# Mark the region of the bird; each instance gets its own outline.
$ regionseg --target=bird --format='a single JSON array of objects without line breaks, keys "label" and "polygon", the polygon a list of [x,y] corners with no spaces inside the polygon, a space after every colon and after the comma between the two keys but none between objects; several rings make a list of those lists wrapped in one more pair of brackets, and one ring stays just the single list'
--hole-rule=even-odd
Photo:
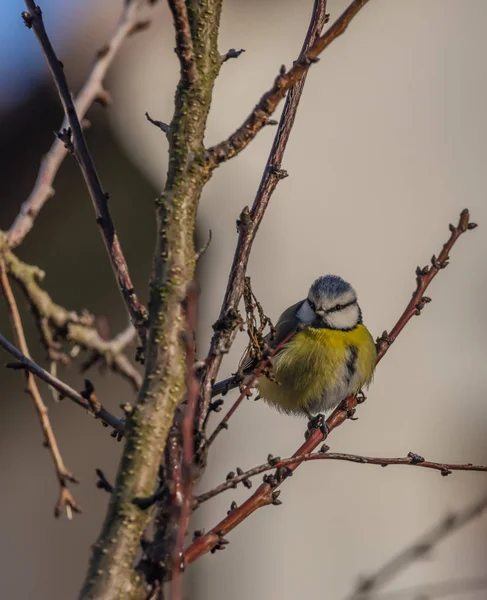
[{"label": "bird", "polygon": [[[372,380],[376,364],[376,346],[370,333],[363,323],[362,314],[354,288],[339,276],[329,274],[318,277],[312,284],[306,298],[294,304],[284,311],[277,322],[274,335],[266,336],[265,341],[270,350],[280,347],[271,358],[272,376],[260,375],[256,382],[260,397],[268,404],[286,414],[304,415],[313,420],[334,409],[346,398],[357,393],[369,385]],[[242,378],[237,376],[215,384],[212,390],[212,396],[223,393],[242,383]],[[259,360],[250,358],[248,350],[239,371],[244,377],[244,383],[249,380]]]}]

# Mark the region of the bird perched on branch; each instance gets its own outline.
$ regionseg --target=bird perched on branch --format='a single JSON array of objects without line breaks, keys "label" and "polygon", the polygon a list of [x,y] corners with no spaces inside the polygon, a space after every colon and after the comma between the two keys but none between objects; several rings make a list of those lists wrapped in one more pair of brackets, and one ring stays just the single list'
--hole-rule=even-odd
[{"label": "bird perched on branch", "polygon": [[[311,286],[307,298],[296,303],[286,310],[279,319],[274,337],[269,334],[265,340],[271,350],[282,345],[272,357],[272,377],[263,375],[258,378],[257,385],[261,397],[268,403],[286,413],[311,416],[336,408],[340,402],[349,396],[357,393],[372,380],[376,362],[376,348],[372,336],[362,322],[362,313],[357,301],[357,296],[351,285],[336,275],[326,275],[318,278]],[[224,392],[241,383],[241,379],[232,378],[215,384],[212,395]],[[246,359],[240,371],[248,382],[257,364],[258,360]]]}]

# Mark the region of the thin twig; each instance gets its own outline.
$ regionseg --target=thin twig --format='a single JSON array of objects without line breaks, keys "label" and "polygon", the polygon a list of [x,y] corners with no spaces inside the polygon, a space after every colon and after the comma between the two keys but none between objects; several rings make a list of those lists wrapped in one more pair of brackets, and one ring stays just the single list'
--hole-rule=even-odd
[{"label": "thin twig", "polygon": [[144,342],[147,317],[147,312],[145,308],[139,301],[134,289],[126,261],[115,230],[108,203],[108,196],[104,191],[87,145],[73,100],[70,93],[63,66],[56,55],[46,31],[42,16],[42,11],[33,0],[24,0],[28,11],[23,13],[24,21],[27,27],[33,29],[44,53],[47,61],[66,115],[69,123],[69,128],[64,130],[59,134],[64,142],[73,153],[78,162],[87,186],[94,208],[98,224],[123,298],[134,325],[140,333],[141,341]]},{"label": "thin twig", "polygon": [[434,598],[445,598],[449,596],[454,596],[460,598],[464,598],[467,593],[487,589],[487,578],[471,577],[467,578],[451,579],[443,581],[423,584],[388,592],[373,595],[369,600],[430,600]]},{"label": "thin twig", "polygon": [[83,408],[88,411],[118,432],[123,433],[124,429],[124,425],[123,421],[117,418],[100,405],[100,407],[96,414],[93,413],[90,402],[86,399],[78,392],[62,381],[45,370],[36,363],[27,355],[12,344],[0,333],[0,345],[15,358],[19,362],[7,364],[7,367],[15,369],[22,369],[44,381],[50,386],[59,392],[61,396],[68,398]]},{"label": "thin twig", "polygon": [[153,125],[159,128],[163,133],[167,134],[169,130],[169,126],[167,123],[157,120],[152,119],[148,112],[145,112],[146,119]]},{"label": "thin twig", "polygon": [[245,52],[245,49],[241,49],[237,50],[233,48],[231,48],[223,55],[221,55],[220,59],[222,64],[226,62],[231,59],[236,59],[236,58],[240,57],[241,54]]},{"label": "thin twig", "polygon": [[[80,506],[76,503],[67,486],[68,482],[78,482],[72,473],[66,468],[57,443],[48,415],[48,410],[41,396],[34,377],[32,373],[25,371],[26,379],[26,390],[32,398],[45,438],[45,444],[51,454],[60,488],[60,495],[54,513],[57,518],[64,509],[68,517],[72,519],[72,512],[81,512]],[[0,284],[4,295],[6,299],[13,330],[18,343],[24,355],[28,358],[29,352],[19,312],[7,275],[3,260],[0,257]]]},{"label": "thin twig", "polygon": [[[469,211],[465,209],[460,216],[459,222],[457,226],[450,225],[451,234],[449,239],[444,245],[438,257],[433,256],[431,267],[417,270],[417,285],[411,300],[389,335],[385,334],[377,341],[378,355],[376,361],[380,361],[390,347],[392,342],[414,315],[420,314],[425,302],[424,293],[433,279],[441,269],[447,266],[450,250],[461,235],[467,231],[477,226],[473,223],[469,223]],[[203,536],[199,537],[190,545],[185,554],[186,565],[207,552],[219,547],[221,538],[247,518],[257,509],[274,502],[276,489],[299,465],[294,463],[288,466],[285,473],[279,472],[279,477],[273,479],[273,483],[264,483],[241,505]],[[357,405],[357,397],[349,397],[332,414],[327,420],[328,431],[332,431],[352,416]],[[304,444],[295,452],[294,456],[299,456],[311,453],[326,437],[320,429],[313,429]]]},{"label": "thin twig", "polygon": [[249,395],[250,391],[254,386],[255,382],[263,373],[269,365],[273,356],[291,339],[296,332],[293,330],[277,345],[262,356],[262,357],[258,362],[250,377],[247,381],[239,396],[232,406],[217,426],[211,435],[208,440],[207,447],[211,445],[222,430],[228,428],[228,421],[235,412],[245,397]]},{"label": "thin twig", "polygon": [[173,554],[172,600],[182,600],[182,574],[184,570],[184,541],[192,510],[192,495],[195,473],[194,435],[196,407],[199,394],[199,383],[195,373],[196,351],[195,345],[197,300],[198,294],[195,284],[190,284],[186,300],[186,319],[187,323],[186,340],[186,377],[187,381],[186,404],[181,426],[182,448],[181,474],[182,484],[181,490],[182,494],[179,511],[177,531]]},{"label": "thin twig", "polygon": [[[123,11],[113,34],[109,40],[99,52],[89,75],[87,79],[75,100],[75,108],[79,118],[83,119],[91,105],[104,93],[103,80],[126,38],[133,33],[135,29],[139,30],[137,20],[139,10],[145,0],[126,0],[123,4]],[[36,217],[48,199],[54,195],[53,183],[57,173],[68,151],[61,139],[56,138],[49,151],[43,159],[34,187],[26,201],[22,205],[19,213],[9,230],[7,235],[9,246],[13,248],[21,244],[32,228]],[[68,129],[69,123],[66,118],[58,131]]]},{"label": "thin twig", "polygon": [[362,579],[353,593],[349,596],[349,600],[372,600],[371,593],[387,583],[400,572],[411,566],[412,563],[424,557],[443,540],[482,515],[487,508],[487,494],[478,500],[459,511],[446,516],[429,531],[388,561],[378,570],[373,574]]},{"label": "thin twig", "polygon": [[[211,400],[212,385],[218,374],[224,354],[228,352],[235,338],[238,321],[235,317],[238,313],[238,306],[243,293],[246,270],[254,239],[274,191],[281,178],[279,170],[292,128],[306,78],[305,72],[302,78],[289,92],[266,166],[251,211],[243,209],[239,222],[239,236],[227,287],[220,312],[218,323],[223,325],[215,329],[206,363],[206,369],[201,389],[202,398],[199,419],[199,431],[203,430]],[[308,50],[322,30],[326,22],[326,0],[315,0],[309,26],[301,52],[301,57]]]},{"label": "thin twig", "polygon": [[312,42],[294,63],[292,68],[286,72],[284,66],[276,78],[273,87],[264,94],[249,116],[240,127],[226,140],[208,149],[206,155],[209,166],[214,169],[220,164],[240,153],[266,124],[281,100],[289,90],[305,76],[311,65],[317,61],[320,54],[338,37],[343,34],[352,20],[368,0],[354,0],[350,5],[331,27],[321,36],[313,36]]},{"label": "thin twig", "polygon": [[448,475],[455,471],[464,471],[487,472],[487,466],[469,464],[452,464],[427,461],[422,457],[414,453],[410,452],[407,457],[393,458],[382,458],[343,453],[320,452],[282,459],[271,457],[267,462],[233,476],[211,490],[194,498],[197,505],[207,501],[225,491],[236,487],[238,483],[245,482],[250,478],[267,471],[316,460],[334,460],[374,465],[385,467],[392,465],[401,465],[414,466],[439,471],[444,476]]}]

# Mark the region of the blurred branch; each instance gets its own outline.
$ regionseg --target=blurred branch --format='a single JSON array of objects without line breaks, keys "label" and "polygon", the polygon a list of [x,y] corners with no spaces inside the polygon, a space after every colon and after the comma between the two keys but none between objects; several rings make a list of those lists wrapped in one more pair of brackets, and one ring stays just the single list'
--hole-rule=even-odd
[{"label": "blurred branch", "polygon": [[[127,419],[125,447],[112,497],[102,530],[94,547],[91,562],[79,600],[87,600],[95,597],[110,600],[121,597],[146,598],[148,583],[133,569],[141,539],[151,516],[151,510],[142,510],[133,502],[135,498],[150,497],[156,488],[159,468],[176,410],[184,397],[186,386],[184,337],[186,326],[183,304],[189,285],[194,279],[196,253],[194,243],[196,213],[202,190],[211,175],[204,159],[204,136],[215,80],[219,72],[220,64],[217,42],[222,0],[207,0],[198,8],[193,3],[171,0],[170,5],[174,18],[177,52],[180,63],[180,77],[175,97],[175,111],[167,133],[169,148],[169,162],[165,189],[156,202],[157,236],[150,287],[148,335],[145,351],[146,369],[142,386],[133,410]],[[161,514],[158,527],[164,528]]]},{"label": "blurred branch", "polygon": [[[72,473],[67,470],[60,452],[48,415],[48,410],[42,399],[34,377],[29,371],[25,371],[26,379],[26,390],[32,398],[45,438],[45,446],[50,450],[60,488],[60,496],[55,508],[55,516],[58,517],[64,508],[69,519],[72,519],[72,512],[82,512],[67,487],[68,482],[77,483],[77,480]],[[19,312],[7,275],[3,259],[0,258],[0,284],[6,300],[14,334],[23,354],[28,358],[29,352]]]},{"label": "blurred branch", "polygon": [[240,468],[238,474],[231,472],[225,481],[206,493],[196,496],[194,500],[197,505],[207,501],[225,491],[236,487],[238,483],[245,482],[257,475],[273,469],[280,469],[279,476],[283,467],[316,460],[334,460],[374,465],[385,467],[392,465],[401,465],[414,466],[439,471],[444,477],[455,471],[487,472],[487,466],[469,464],[452,464],[431,462],[414,453],[410,452],[407,457],[395,458],[381,458],[342,453],[329,453],[325,445],[322,452],[291,457],[285,459],[269,456],[268,461],[244,472]]},{"label": "blurred branch", "polygon": [[[146,0],[126,0],[123,4],[123,10],[113,35],[98,53],[95,62],[87,79],[75,100],[75,108],[80,120],[85,116],[89,108],[98,98],[107,96],[103,86],[103,81],[109,68],[113,62],[126,38],[136,30],[139,30],[137,19],[139,10]],[[65,144],[57,137],[49,151],[43,159],[34,188],[27,199],[23,204],[19,213],[7,234],[7,240],[10,247],[15,247],[21,244],[34,225],[35,219],[47,200],[54,195],[53,183],[57,173],[68,152]],[[68,129],[69,123],[66,117],[59,130]]]},{"label": "blurred branch", "polygon": [[70,127],[62,130],[58,135],[68,149],[75,157],[79,165],[89,192],[94,207],[97,223],[99,227],[121,292],[134,326],[139,331],[142,347],[145,343],[146,331],[147,311],[139,301],[134,289],[125,258],[121,248],[111,215],[108,203],[108,195],[104,192],[84,136],[77,112],[70,93],[63,66],[56,55],[44,26],[41,10],[33,0],[24,0],[28,11],[23,13],[24,21],[27,27],[33,29],[47,60],[52,75]]},{"label": "blurred branch", "polygon": [[403,589],[373,595],[369,600],[430,600],[434,598],[444,598],[448,596],[456,596],[460,598],[459,594],[462,594],[462,599],[466,593],[487,589],[487,578],[472,578],[462,578],[418,585]]},{"label": "blurred branch", "polygon": [[266,124],[285,94],[303,78],[312,64],[317,62],[319,56],[336,38],[343,34],[352,20],[368,0],[353,0],[347,9],[323,35],[313,36],[307,48],[294,63],[292,68],[286,72],[284,66],[276,78],[273,87],[267,92],[262,97],[251,113],[238,130],[233,133],[228,139],[208,149],[206,155],[209,166],[213,169],[223,162],[239,154]]},{"label": "blurred branch", "polygon": [[[274,502],[276,489],[287,479],[300,464],[292,463],[286,467],[285,472],[277,472],[276,476],[265,482],[240,506],[233,511],[206,534],[198,538],[190,545],[185,554],[185,560],[188,565],[201,555],[219,547],[221,538],[236,527],[256,510]],[[378,362],[383,358],[392,343],[412,317],[420,314],[426,301],[423,295],[429,285],[439,271],[448,265],[450,250],[461,235],[477,225],[469,222],[469,212],[465,209],[460,216],[459,222],[457,226],[450,225],[451,234],[449,239],[444,245],[438,257],[433,256],[431,266],[416,270],[417,280],[416,289],[408,305],[389,335],[385,332],[377,342]],[[357,396],[346,399],[326,421],[329,433],[354,414],[357,403]],[[294,457],[309,454],[327,437],[320,429],[312,429],[304,444],[295,452]]]},{"label": "blurred branch", "polygon": [[487,508],[487,494],[462,510],[448,515],[444,518],[428,532],[387,562],[375,573],[361,580],[355,591],[349,596],[349,600],[372,600],[372,593],[410,566],[414,562],[425,557],[434,548],[446,538],[481,516]]},{"label": "blurred branch", "polygon": [[2,244],[2,239],[0,235],[0,253],[3,257],[7,271],[11,277],[21,288],[29,302],[45,345],[49,352],[49,346],[53,344],[56,339],[62,339],[92,353],[82,369],[85,370],[96,363],[102,361],[113,371],[119,374],[129,381],[135,390],[139,390],[141,383],[141,376],[123,352],[126,346],[131,343],[135,335],[135,330],[131,326],[111,340],[104,340],[93,325],[93,317],[87,314],[79,315],[73,311],[69,311],[54,302],[47,293],[40,287],[38,282],[43,280],[44,274],[38,267],[24,263]]},{"label": "blurred branch", "polygon": [[58,391],[62,397],[67,397],[105,423],[113,427],[116,432],[123,433],[124,429],[124,424],[122,420],[118,419],[110,413],[99,403],[96,410],[93,410],[93,405],[80,393],[45,370],[36,363],[7,340],[4,336],[0,334],[0,346],[16,358],[18,362],[14,363],[8,363],[6,368],[18,369],[22,369],[36,376]]},{"label": "blurred branch", "polygon": [[[238,307],[243,293],[247,266],[254,239],[274,191],[282,177],[280,167],[293,125],[308,71],[304,71],[301,78],[289,92],[266,166],[251,211],[246,207],[242,212],[238,223],[239,235],[225,295],[217,322],[214,326],[214,332],[206,362],[206,368],[201,388],[202,397],[199,418],[199,431],[203,431],[212,395],[212,386],[218,374],[224,354],[229,351],[234,341],[239,320]],[[315,0],[308,30],[300,54],[303,57],[321,33],[327,19],[326,12],[326,0]]]}]

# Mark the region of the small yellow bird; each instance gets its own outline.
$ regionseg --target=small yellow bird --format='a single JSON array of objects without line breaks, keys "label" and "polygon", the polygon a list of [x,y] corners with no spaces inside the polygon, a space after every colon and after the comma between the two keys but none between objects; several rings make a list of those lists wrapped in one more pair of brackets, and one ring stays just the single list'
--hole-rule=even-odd
[{"label": "small yellow bird", "polygon": [[[333,410],[343,400],[350,395],[357,393],[372,380],[376,362],[376,348],[372,336],[362,322],[362,315],[355,292],[351,285],[336,275],[327,275],[317,278],[310,288],[307,298],[293,305],[282,314],[276,326],[276,334],[272,340],[269,335],[266,340],[271,348],[276,347],[295,330],[293,335],[272,358],[273,380],[262,375],[257,381],[260,396],[269,404],[288,414],[313,415]],[[224,380],[213,387],[213,396],[238,385],[234,380]],[[243,370],[244,375],[251,374],[256,365],[255,361],[246,361]]]}]

